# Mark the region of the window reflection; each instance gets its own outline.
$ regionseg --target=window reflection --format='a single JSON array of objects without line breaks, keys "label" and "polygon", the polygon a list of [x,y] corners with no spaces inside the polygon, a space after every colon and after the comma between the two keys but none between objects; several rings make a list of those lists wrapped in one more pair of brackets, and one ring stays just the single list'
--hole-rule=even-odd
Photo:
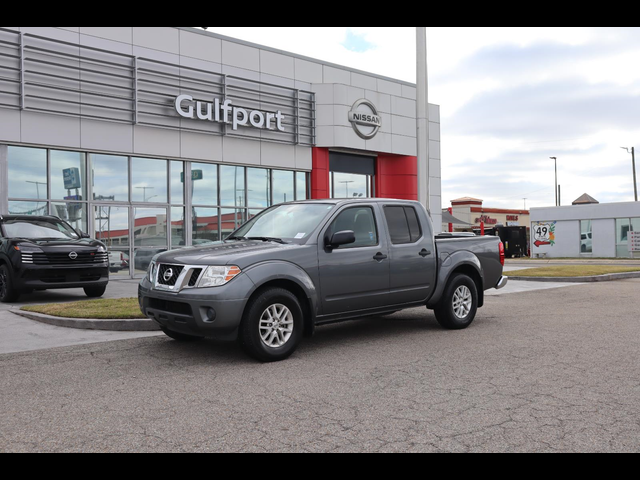
[{"label": "window reflection", "polygon": [[129,176],[128,157],[94,154],[90,154],[91,170],[91,177],[93,192],[93,200],[102,201],[108,201],[129,202]]},{"label": "window reflection", "polygon": [[304,200],[308,199],[307,182],[307,174],[303,172],[296,172],[296,200]]},{"label": "window reflection", "polygon": [[29,202],[13,201],[9,201],[9,215],[21,215],[40,216],[48,214],[48,204],[45,202]]},{"label": "window reflection", "polygon": [[192,242],[193,246],[197,246],[206,244],[220,240],[219,229],[219,210],[216,208],[193,208],[192,225]]},{"label": "window reflection", "polygon": [[42,149],[27,148],[19,147],[8,147],[9,191],[9,198],[28,199],[47,199],[47,151]]},{"label": "window reflection", "polygon": [[167,235],[167,209],[160,209],[136,208],[134,219],[134,246],[168,246]]},{"label": "window reflection", "polygon": [[248,207],[265,209],[271,205],[271,194],[269,170],[264,169],[248,168],[247,171],[247,190]]},{"label": "window reflection", "polygon": [[281,171],[275,170],[272,172],[273,182],[273,204],[285,203],[295,200],[294,181],[294,172],[290,171]]},{"label": "window reflection", "polygon": [[221,221],[222,237],[223,239],[227,237],[238,228],[243,225],[246,221],[246,211],[237,209],[223,209],[222,212]]},{"label": "window reflection", "polygon": [[151,203],[168,203],[167,184],[167,162],[163,160],[136,158],[132,158],[132,189],[131,196],[133,202]]},{"label": "window reflection", "polygon": [[171,195],[171,203],[175,205],[180,205],[185,203],[184,195],[184,163],[179,161],[170,161],[170,173]]},{"label": "window reflection", "polygon": [[87,214],[86,209],[86,203],[61,203],[52,203],[52,214],[67,222],[76,230],[82,232],[88,232]]},{"label": "window reflection", "polygon": [[104,243],[110,248],[116,246],[129,246],[129,207],[118,207],[107,205],[105,206],[96,206],[94,209],[94,223],[95,237]]},{"label": "window reflection", "polygon": [[350,174],[346,173],[332,172],[332,198],[369,198],[371,195],[370,189],[371,177],[367,175]]},{"label": "window reflection", "polygon": [[51,171],[51,198],[58,199],[81,201],[86,199],[86,168],[85,153],[62,151],[50,151]]},{"label": "window reflection", "polygon": [[192,163],[191,167],[193,180],[192,181],[192,205],[214,206],[218,205],[218,165]]},{"label": "window reflection", "polygon": [[173,207],[171,210],[171,248],[177,248],[184,247],[186,244],[185,213],[185,209],[181,207]]},{"label": "window reflection", "polygon": [[581,221],[581,253],[593,253],[593,247],[592,243],[593,239],[592,226],[592,221]]},{"label": "window reflection", "polygon": [[220,201],[223,206],[245,206],[245,171],[244,167],[230,166],[220,166],[220,175],[221,179],[220,184]]}]

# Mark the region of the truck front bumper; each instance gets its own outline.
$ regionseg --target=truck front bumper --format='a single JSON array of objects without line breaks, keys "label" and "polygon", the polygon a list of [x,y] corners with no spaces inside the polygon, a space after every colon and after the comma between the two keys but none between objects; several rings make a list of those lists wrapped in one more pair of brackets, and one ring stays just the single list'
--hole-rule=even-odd
[{"label": "truck front bumper", "polygon": [[[202,337],[213,337],[225,339],[236,339],[238,331],[249,295],[253,288],[253,282],[245,275],[241,275],[227,285],[221,287],[197,289],[186,289],[176,293],[153,289],[151,283],[145,279],[139,285],[138,293],[140,308],[144,315],[153,320],[163,329],[187,335]],[[246,296],[238,292],[246,292]]]}]

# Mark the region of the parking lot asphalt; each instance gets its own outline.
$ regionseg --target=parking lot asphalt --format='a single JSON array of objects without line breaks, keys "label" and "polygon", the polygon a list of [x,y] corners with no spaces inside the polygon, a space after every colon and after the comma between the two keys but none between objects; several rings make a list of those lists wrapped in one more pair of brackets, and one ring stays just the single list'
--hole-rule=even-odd
[{"label": "parking lot asphalt", "polygon": [[417,308],[385,318],[368,319],[320,328],[289,361],[264,366],[251,361],[234,345],[210,340],[186,346],[160,336],[79,345],[0,355],[0,425],[0,452],[528,452],[636,452],[640,445],[640,325],[636,311],[640,279],[522,291],[490,296],[470,329],[458,333],[441,330],[431,313]]}]

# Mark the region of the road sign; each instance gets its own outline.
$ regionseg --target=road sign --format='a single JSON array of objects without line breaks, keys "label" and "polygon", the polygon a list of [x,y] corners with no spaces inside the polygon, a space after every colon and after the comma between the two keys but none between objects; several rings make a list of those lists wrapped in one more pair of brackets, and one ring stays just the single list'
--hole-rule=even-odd
[{"label": "road sign", "polygon": [[[204,176],[203,174],[203,170],[192,170],[192,181],[194,181],[203,180]],[[181,175],[181,182],[184,183],[184,172],[182,172]]]},{"label": "road sign", "polygon": [[68,190],[81,188],[81,182],[80,169],[76,168],[63,169],[64,188]]}]

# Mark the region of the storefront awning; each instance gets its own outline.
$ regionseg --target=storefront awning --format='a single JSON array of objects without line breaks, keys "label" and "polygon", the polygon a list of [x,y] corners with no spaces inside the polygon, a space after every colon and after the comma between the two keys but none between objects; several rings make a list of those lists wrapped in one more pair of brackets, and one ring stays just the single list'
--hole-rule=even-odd
[{"label": "storefront awning", "polygon": [[474,225],[460,220],[452,216],[449,212],[445,211],[443,212],[443,216],[442,223],[444,224],[465,225],[469,226]]}]

